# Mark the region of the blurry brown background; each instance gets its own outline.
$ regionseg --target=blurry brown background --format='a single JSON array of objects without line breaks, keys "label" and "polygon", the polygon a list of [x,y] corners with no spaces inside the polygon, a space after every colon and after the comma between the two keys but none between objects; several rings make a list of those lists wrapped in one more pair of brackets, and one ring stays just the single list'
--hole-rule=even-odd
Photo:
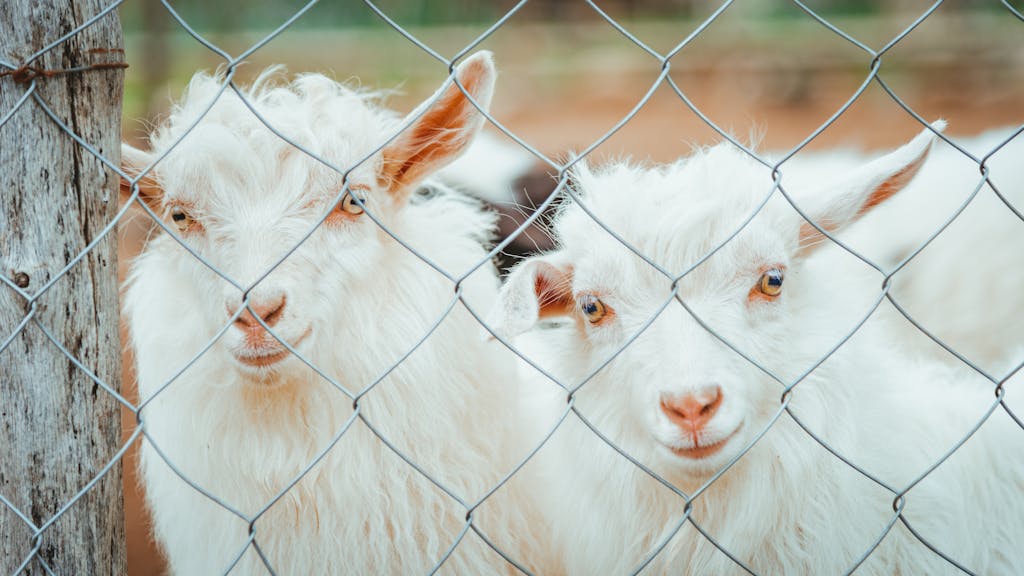
[{"label": "blurry brown background", "polygon": [[[748,143],[755,134],[764,150],[794,147],[837,111],[867,77],[871,56],[818,23],[793,4],[783,0],[739,0],[672,59],[672,77],[693,103],[716,123]],[[661,63],[622,35],[582,0],[533,0],[478,47],[494,51],[501,74],[492,112],[507,128],[548,155],[584,149],[627,116],[660,75]],[[907,104],[927,120],[945,117],[953,138],[1024,121],[1024,24],[997,0],[986,2],[946,1],[928,19],[884,55],[880,75]],[[290,73],[316,71],[371,88],[398,89],[389,103],[403,113],[427,96],[446,78],[446,67],[391,29],[363,1],[318,5],[246,61],[238,76],[243,83],[268,65],[285,64]],[[224,61],[190,37],[156,0],[129,1],[121,8],[129,63],[123,127],[125,140],[138,145],[197,69],[213,70]],[[634,118],[595,151],[596,159],[623,156],[664,162],[686,154],[696,145],[721,139],[663,84]],[[475,0],[382,0],[375,5],[439,54],[452,57],[515,6],[515,2]],[[236,55],[260,40],[306,4],[297,0],[252,0],[242,3],[212,0],[178,0],[172,5],[191,26],[226,52]],[[655,51],[666,54],[722,5],[714,0],[621,0],[597,2],[600,8]],[[921,127],[874,83],[809,149],[846,145],[871,148],[895,145],[911,137]],[[915,0],[817,0],[804,4],[869,47],[880,50],[933,4]],[[133,450],[125,461],[130,573],[159,575],[164,567],[151,539],[134,472],[137,453]],[[138,252],[148,230],[144,215],[121,227],[122,274]],[[129,350],[125,362],[127,397],[136,402]],[[135,417],[125,411],[125,439],[130,433]]]}]

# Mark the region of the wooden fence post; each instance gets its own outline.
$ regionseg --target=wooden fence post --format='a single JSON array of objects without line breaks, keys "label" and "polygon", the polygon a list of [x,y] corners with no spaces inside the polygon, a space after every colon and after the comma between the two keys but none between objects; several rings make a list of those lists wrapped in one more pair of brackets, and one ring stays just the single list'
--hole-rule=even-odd
[{"label": "wooden fence post", "polygon": [[[57,574],[125,574],[124,531],[120,464],[114,465],[92,488],[76,499],[80,491],[114,458],[120,447],[119,404],[48,339],[47,332],[84,366],[113,389],[119,390],[121,353],[119,337],[116,233],[108,234],[63,276],[60,272],[113,220],[118,208],[118,177],[51,120],[32,97],[0,127],[0,273],[31,297],[53,280],[43,294],[33,301],[0,282],[0,347],[13,337],[0,354],[0,498],[0,543],[0,574],[10,574],[27,560],[26,574],[45,574],[44,564]],[[18,71],[0,64],[0,122],[34,84],[36,93],[67,126],[112,162],[118,163],[123,70],[104,66],[124,60],[120,23],[116,9]],[[113,0],[1,0],[0,5],[0,60],[19,68],[26,58],[101,12]],[[37,528],[51,522],[37,539],[26,518]],[[27,315],[31,319],[17,332]]]}]

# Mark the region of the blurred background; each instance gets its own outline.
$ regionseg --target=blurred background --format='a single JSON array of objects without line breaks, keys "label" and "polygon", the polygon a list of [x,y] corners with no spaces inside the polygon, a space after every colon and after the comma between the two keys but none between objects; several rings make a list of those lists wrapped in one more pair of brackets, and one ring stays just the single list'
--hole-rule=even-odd
[{"label": "blurred background", "polygon": [[[671,59],[672,79],[700,111],[745,143],[757,139],[762,149],[777,150],[796,146],[845,104],[869,75],[872,56],[819,23],[791,0],[737,0]],[[590,146],[627,116],[649,91],[661,72],[661,62],[622,34],[584,0],[530,0],[478,47],[494,51],[500,74],[492,112],[503,125],[543,153],[555,157]],[[1024,11],[1024,1],[949,0],[883,56],[880,76],[908,106],[926,119],[947,118],[953,139],[1024,121],[1024,23],[1012,10]],[[368,3],[354,0],[317,4],[275,38],[249,56],[236,77],[242,84],[270,65],[285,64],[289,73],[320,72],[370,88],[394,90],[388,104],[404,114],[433,92],[447,76],[446,66],[398,33]],[[215,70],[225,60],[189,35],[158,0],[129,0],[120,8],[128,63],[123,127],[125,140],[139,146],[197,70]],[[625,157],[665,162],[689,153],[694,146],[721,140],[666,84],[661,86],[630,121],[594,151],[594,159]],[[518,4],[509,0],[379,0],[373,6],[441,56],[452,58]],[[176,0],[170,5],[198,33],[230,55],[238,55],[267,36],[307,4],[300,0]],[[595,3],[604,13],[653,50],[665,55],[723,6],[716,0],[603,0]],[[807,147],[812,150],[840,145],[871,149],[899,144],[920,130],[920,125],[874,82],[846,112]],[[805,0],[804,5],[871,49],[881,50],[934,4],[920,0]],[[134,471],[136,454],[133,450],[125,465],[130,573],[161,574],[164,566],[152,542]],[[140,249],[149,230],[144,218],[136,218],[121,229],[122,274]],[[135,400],[129,350],[124,381],[130,398]],[[124,420],[126,439],[135,418],[126,412]]]}]

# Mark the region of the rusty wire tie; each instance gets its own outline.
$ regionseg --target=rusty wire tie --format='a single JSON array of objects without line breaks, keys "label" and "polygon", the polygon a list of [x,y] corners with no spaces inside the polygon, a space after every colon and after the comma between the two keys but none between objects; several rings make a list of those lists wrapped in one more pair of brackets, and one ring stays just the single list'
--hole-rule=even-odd
[{"label": "rusty wire tie", "polygon": [[38,66],[34,66],[27,64],[18,68],[0,71],[0,78],[10,76],[15,83],[22,84],[28,83],[40,78],[49,78],[74,73],[82,72],[91,70],[112,69],[124,69],[129,67],[128,63],[123,61],[118,62],[100,63],[84,66],[62,69],[46,69]]}]

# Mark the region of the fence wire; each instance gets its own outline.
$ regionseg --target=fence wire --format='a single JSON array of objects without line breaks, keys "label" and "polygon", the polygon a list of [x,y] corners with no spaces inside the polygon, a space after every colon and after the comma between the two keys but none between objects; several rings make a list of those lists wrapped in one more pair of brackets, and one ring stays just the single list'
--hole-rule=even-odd
[{"label": "fence wire", "polygon": [[[808,17],[863,53],[864,77],[858,88],[827,120],[775,161],[738,141],[703,112],[671,76],[673,60],[735,3],[727,0],[688,35],[664,54],[652,48],[590,0],[583,3],[619,34],[622,40],[638,47],[649,57],[650,68],[659,72],[638,102],[610,129],[566,162],[544,154],[473,101],[488,123],[520,146],[553,172],[557,183],[554,192],[512,233],[467,270],[456,276],[409,244],[386,225],[350,188],[349,174],[370,161],[416,119],[410,119],[383,143],[351,165],[339,166],[292,139],[261,114],[235,80],[237,68],[248,58],[271,42],[319,3],[311,0],[268,35],[234,56],[202,35],[166,0],[161,1],[164,10],[189,36],[221,59],[224,72],[216,95],[176,142],[139,173],[129,175],[61,120],[40,96],[37,88],[56,75],[98,73],[117,64],[54,70],[36,66],[37,59],[114,12],[123,2],[118,0],[64,36],[53,39],[23,61],[8,61],[0,54],[0,82],[22,94],[12,109],[2,112],[0,131],[23,107],[38,106],[76,145],[131,183],[131,198],[93,240],[44,285],[30,292],[15,279],[0,276],[0,283],[24,302],[26,312],[20,323],[0,341],[0,357],[4,363],[18,361],[4,354],[15,340],[34,329],[109,396],[134,414],[138,425],[116,454],[71,498],[42,523],[33,522],[28,513],[0,493],[0,501],[32,534],[23,544],[24,556],[14,575],[35,566],[50,574],[54,573],[40,552],[48,530],[120,462],[128,450],[143,438],[181,480],[248,526],[248,537],[241,549],[230,551],[224,574],[231,573],[252,548],[269,574],[279,570],[260,546],[260,519],[294,488],[357,426],[364,427],[405,464],[446,495],[465,512],[462,529],[427,573],[438,572],[471,532],[518,571],[528,573],[529,560],[502,548],[474,520],[474,513],[521,470],[568,420],[576,419],[623,458],[678,497],[682,509],[675,524],[651,548],[631,573],[643,572],[687,524],[746,573],[759,573],[715,538],[691,513],[695,502],[762,439],[783,415],[791,419],[816,443],[841,462],[892,495],[892,517],[845,573],[853,573],[882,543],[898,523],[926,546],[962,573],[975,573],[916,532],[904,513],[908,493],[967,442],[995,411],[1002,410],[1024,428],[1022,421],[1004,401],[1004,382],[1021,368],[1020,363],[1007,374],[994,374],[973,362],[922,325],[892,296],[892,279],[962,213],[987,185],[1019,220],[1024,218],[990,179],[989,158],[1024,130],[1024,125],[983,155],[974,155],[940,132],[934,134],[979,168],[979,180],[974,190],[922,244],[888,270],[843,243],[801,210],[788,194],[783,173],[788,162],[823,134],[852,107],[870,86],[877,85],[908,115],[930,131],[932,126],[895,93],[881,75],[887,54],[939,8],[943,0],[934,3],[880,49],[875,49],[838,28],[800,0],[791,1]],[[340,176],[345,184],[334,199],[335,204],[349,195],[382,231],[451,283],[452,295],[427,331],[376,378],[357,391],[348,389],[277,334],[250,304],[250,292],[295,253],[322,225],[328,214],[251,283],[243,284],[203,257],[140,198],[140,184],[203,119],[228,90],[242,100],[254,117],[286,143]],[[147,430],[147,413],[153,401],[168,391],[188,369],[206,355],[246,311],[279,343],[351,402],[354,410],[312,460],[255,513],[246,513],[192,480],[167,454],[160,441]],[[36,313],[40,298],[119,225],[132,209],[140,210],[203,266],[240,291],[243,305],[227,319],[211,340],[152,393],[133,403],[92,371],[40,321]],[[770,420],[738,454],[693,492],[686,493],[619,446],[576,405],[576,394],[631,344],[673,303],[678,303],[709,334],[781,386],[780,401]],[[363,400],[433,335],[438,328],[460,306],[469,312],[486,331],[565,391],[566,404],[557,421],[516,465],[478,499],[470,501],[395,444],[363,408]],[[616,352],[579,381],[564,381],[544,370],[484,322],[487,310],[474,310],[463,294],[463,282],[478,269],[488,266],[519,235],[536,222],[547,209],[564,200],[577,204],[607,233],[662,276],[671,292],[645,323]],[[993,385],[994,399],[975,425],[913,481],[904,486],[892,485],[854,463],[812,430],[790,408],[800,383],[848,342],[886,301],[919,331]],[[665,269],[588,210],[584,199],[569,185],[570,170],[630,122],[663,86],[723,139],[772,172],[763,199],[726,238],[684,271]],[[679,283],[735,238],[776,195],[784,197],[809,225],[882,276],[881,288],[863,316],[822,356],[793,380],[779,375],[721,335],[680,296]],[[395,42],[408,42],[432,58],[457,85],[457,64],[516,16],[529,0],[522,0],[478,36],[448,58],[431,48],[370,0],[363,1],[395,34]],[[1020,12],[1006,0],[1001,1],[1007,15],[1024,21]]]}]

